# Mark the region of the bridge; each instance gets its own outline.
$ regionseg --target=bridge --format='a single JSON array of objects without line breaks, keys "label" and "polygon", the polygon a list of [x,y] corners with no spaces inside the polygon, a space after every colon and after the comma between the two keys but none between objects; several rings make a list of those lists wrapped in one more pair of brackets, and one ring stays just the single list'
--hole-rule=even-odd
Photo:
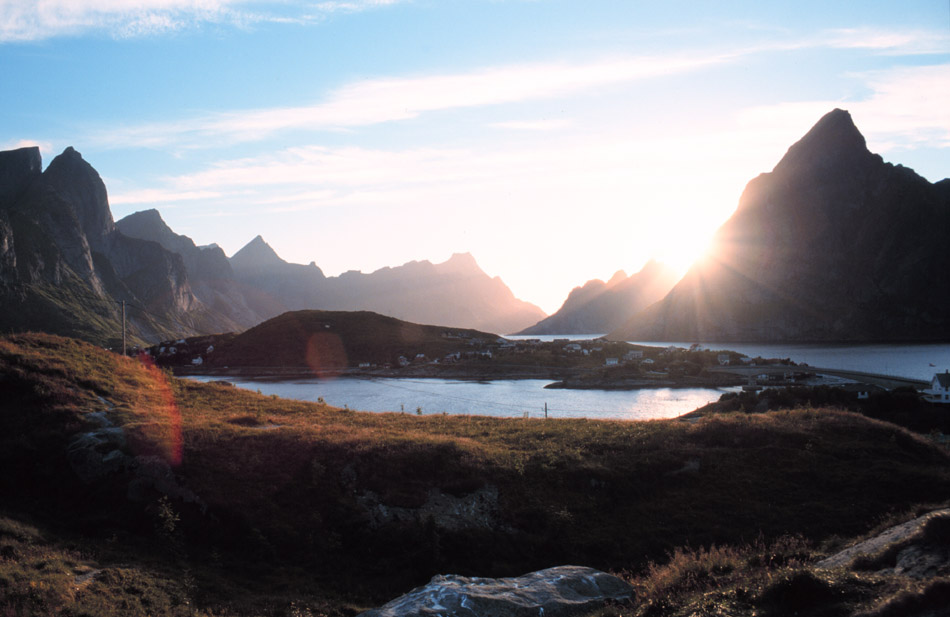
[{"label": "bridge", "polygon": [[705,368],[709,372],[716,372],[753,377],[764,374],[774,374],[783,375],[790,372],[832,376],[851,380],[861,383],[878,386],[889,390],[901,387],[910,387],[920,390],[930,386],[930,382],[911,378],[849,370],[816,367],[810,366],[764,365],[760,366],[717,366]]}]

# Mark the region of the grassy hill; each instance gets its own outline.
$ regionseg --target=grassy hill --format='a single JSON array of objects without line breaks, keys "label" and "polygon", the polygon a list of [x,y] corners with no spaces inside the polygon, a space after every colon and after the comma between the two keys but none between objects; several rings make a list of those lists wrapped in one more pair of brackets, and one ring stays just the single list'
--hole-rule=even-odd
[{"label": "grassy hill", "polygon": [[[318,373],[329,372],[366,363],[377,365],[396,364],[400,355],[410,360],[420,353],[431,359],[441,358],[450,353],[476,347],[480,342],[495,341],[498,335],[472,330],[415,324],[368,311],[331,311],[305,310],[284,313],[238,335],[225,335],[189,340],[178,351],[178,358],[159,355],[159,361],[171,364],[189,362],[196,353],[202,355],[206,366],[308,368]],[[213,344],[213,354],[202,353]]]},{"label": "grassy hill", "polygon": [[[268,397],[226,386],[178,380],[156,367],[73,340],[44,335],[20,335],[0,338],[0,505],[0,612],[7,614],[93,615],[345,615],[382,603],[441,572],[503,577],[570,562],[628,574],[656,592],[659,568],[685,563],[679,548],[723,547],[748,567],[752,555],[793,553],[802,561],[843,537],[864,533],[885,518],[950,499],[950,469],[946,452],[898,427],[844,411],[813,409],[703,417],[695,421],[616,422],[362,413]],[[786,561],[765,559],[763,568],[784,572]]]}]

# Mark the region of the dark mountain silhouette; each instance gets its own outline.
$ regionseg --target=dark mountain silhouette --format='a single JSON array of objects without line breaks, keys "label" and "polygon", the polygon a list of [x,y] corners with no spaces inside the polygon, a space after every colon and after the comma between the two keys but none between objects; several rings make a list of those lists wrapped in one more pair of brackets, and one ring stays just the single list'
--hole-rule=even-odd
[{"label": "dark mountain silhouette", "polygon": [[25,148],[0,154],[0,327],[10,330],[40,330],[114,343],[121,338],[119,301],[129,304],[129,334],[147,338],[233,327],[232,323],[208,310],[192,292],[182,258],[154,243],[128,237],[115,228],[105,187],[97,172],[71,147],[55,158],[44,172],[38,148]]},{"label": "dark mountain silhouette", "polygon": [[709,259],[696,263],[664,299],[644,311],[610,334],[611,339],[705,341],[860,341],[947,340],[950,336],[950,179],[933,184],[906,167],[887,163],[867,149],[865,141],[846,111],[836,109],[822,118],[799,142],[792,146],[771,173],[762,174],[748,184],[732,217],[716,233]]},{"label": "dark mountain silhouette", "polygon": [[374,310],[412,321],[504,331],[518,330],[544,316],[538,308],[516,299],[500,279],[490,279],[469,256],[458,256],[439,266],[419,261],[369,274],[351,273],[328,279],[314,263],[306,266],[284,262],[259,236],[230,259],[216,245],[197,247],[192,240],[171,230],[155,210],[136,213],[114,223],[105,186],[97,172],[71,147],[55,158],[44,172],[38,148],[0,152],[0,327],[7,331],[38,330],[116,345],[122,336],[120,303],[126,303],[129,335],[140,341],[245,329],[291,309]]},{"label": "dark mountain silhouette", "polygon": [[610,332],[623,325],[634,315],[664,297],[677,281],[677,274],[666,266],[656,261],[650,261],[639,272],[628,277],[623,271],[619,271],[606,283],[598,279],[588,281],[584,286],[574,288],[560,309],[553,315],[518,333],[524,335],[565,334],[593,334]]}]

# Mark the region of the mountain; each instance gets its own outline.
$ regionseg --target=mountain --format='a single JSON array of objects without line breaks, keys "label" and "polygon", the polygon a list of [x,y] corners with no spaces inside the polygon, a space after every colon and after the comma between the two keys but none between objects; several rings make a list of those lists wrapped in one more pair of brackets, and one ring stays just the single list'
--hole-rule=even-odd
[{"label": "mountain", "polygon": [[950,339],[950,251],[950,179],[933,184],[906,167],[885,163],[880,156],[869,152],[849,113],[838,108],[824,116],[801,140],[792,146],[771,173],[763,173],[748,184],[732,217],[715,233],[709,258],[696,263],[667,296],[610,334],[611,339],[729,342],[744,341],[893,341]]},{"label": "mountain", "polygon": [[187,236],[177,234],[168,227],[157,210],[152,209],[131,214],[116,222],[116,227],[128,237],[155,242],[168,251],[180,256],[188,274],[193,293],[203,304],[226,320],[235,324],[235,329],[245,329],[287,310],[282,304],[273,301],[265,294],[236,280],[229,259],[218,245],[198,246]]},{"label": "mountain", "polygon": [[545,319],[518,333],[524,335],[567,334],[593,334],[610,332],[626,323],[632,316],[665,296],[677,281],[676,273],[661,263],[651,260],[639,272],[628,277],[623,271],[619,271],[606,283],[598,279],[588,281],[584,286],[574,288],[558,311]]},{"label": "mountain", "polygon": [[285,262],[259,235],[230,259],[215,245],[197,247],[192,240],[171,230],[156,210],[141,211],[114,223],[104,182],[94,168],[71,146],[53,160],[44,172],[38,148],[0,152],[0,328],[9,331],[36,330],[82,338],[102,344],[117,345],[122,337],[121,304],[127,308],[127,330],[134,342],[245,329],[289,310],[310,309],[373,310],[411,321],[507,332],[518,330],[545,316],[537,307],[517,300],[500,279],[487,277],[470,255],[455,256],[444,264],[416,262],[366,275],[356,272],[329,278],[313,263],[307,266]]},{"label": "mountain", "polygon": [[534,305],[517,299],[500,278],[492,278],[484,273],[470,254],[456,254],[444,263],[434,264],[428,261],[413,261],[397,267],[387,267],[368,274],[356,271],[346,272],[337,277],[328,277],[313,263],[307,266],[285,262],[259,235],[230,259],[237,280],[261,292],[288,310],[317,309],[343,311],[372,311],[408,321],[507,333],[519,330],[543,317],[543,311]]},{"label": "mountain", "polygon": [[96,171],[71,147],[55,158],[44,172],[38,148],[26,148],[0,153],[0,328],[11,330],[40,330],[116,344],[122,335],[120,302],[127,303],[129,334],[140,339],[234,327],[233,323],[210,312],[192,292],[183,260],[159,245],[126,236],[114,224],[104,184]]}]

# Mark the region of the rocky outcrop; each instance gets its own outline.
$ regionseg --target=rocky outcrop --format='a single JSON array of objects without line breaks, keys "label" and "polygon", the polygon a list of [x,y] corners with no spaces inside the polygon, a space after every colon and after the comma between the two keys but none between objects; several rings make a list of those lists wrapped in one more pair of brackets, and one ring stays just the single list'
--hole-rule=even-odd
[{"label": "rocky outcrop", "polygon": [[628,277],[623,271],[619,271],[606,283],[600,280],[592,280],[572,291],[560,309],[555,314],[518,333],[524,335],[567,334],[601,334],[610,332],[621,326],[636,314],[665,296],[677,281],[677,275],[671,269],[656,261],[650,261],[639,272]]},{"label": "rocky outcrop", "polygon": [[429,490],[426,500],[419,508],[396,507],[384,504],[378,495],[371,491],[365,491],[357,497],[357,502],[367,515],[371,529],[376,529],[389,524],[410,521],[421,523],[431,519],[434,525],[439,529],[451,531],[460,531],[470,529],[492,529],[498,526],[498,489],[494,486],[486,486],[466,495],[458,496],[451,495],[434,488]]},{"label": "rocky outcrop", "polygon": [[874,536],[846,548],[816,564],[817,568],[825,569],[848,567],[863,570],[872,570],[886,574],[895,574],[919,580],[950,575],[950,510],[944,509],[930,512],[904,523],[888,528]]},{"label": "rocky outcrop", "polygon": [[0,211],[10,206],[20,198],[34,180],[42,174],[42,163],[39,148],[35,147],[28,147],[10,151],[0,151]]},{"label": "rocky outcrop", "polygon": [[417,588],[379,608],[362,613],[360,617],[507,617],[562,617],[582,615],[615,603],[629,601],[633,596],[633,588],[620,578],[590,568],[575,566],[559,566],[513,578],[492,579],[451,575],[434,577],[427,585]]},{"label": "rocky outcrop", "polygon": [[945,250],[950,231],[950,181],[932,184],[905,167],[889,164],[867,150],[864,139],[845,110],[834,110],[822,118],[783,158],[770,173],[762,174],[747,185],[734,215],[716,232],[708,258],[695,264],[665,298],[610,334],[614,340],[685,340],[709,342],[768,341],[866,341],[945,340],[950,338],[950,317],[945,308],[950,300],[950,251]]}]

